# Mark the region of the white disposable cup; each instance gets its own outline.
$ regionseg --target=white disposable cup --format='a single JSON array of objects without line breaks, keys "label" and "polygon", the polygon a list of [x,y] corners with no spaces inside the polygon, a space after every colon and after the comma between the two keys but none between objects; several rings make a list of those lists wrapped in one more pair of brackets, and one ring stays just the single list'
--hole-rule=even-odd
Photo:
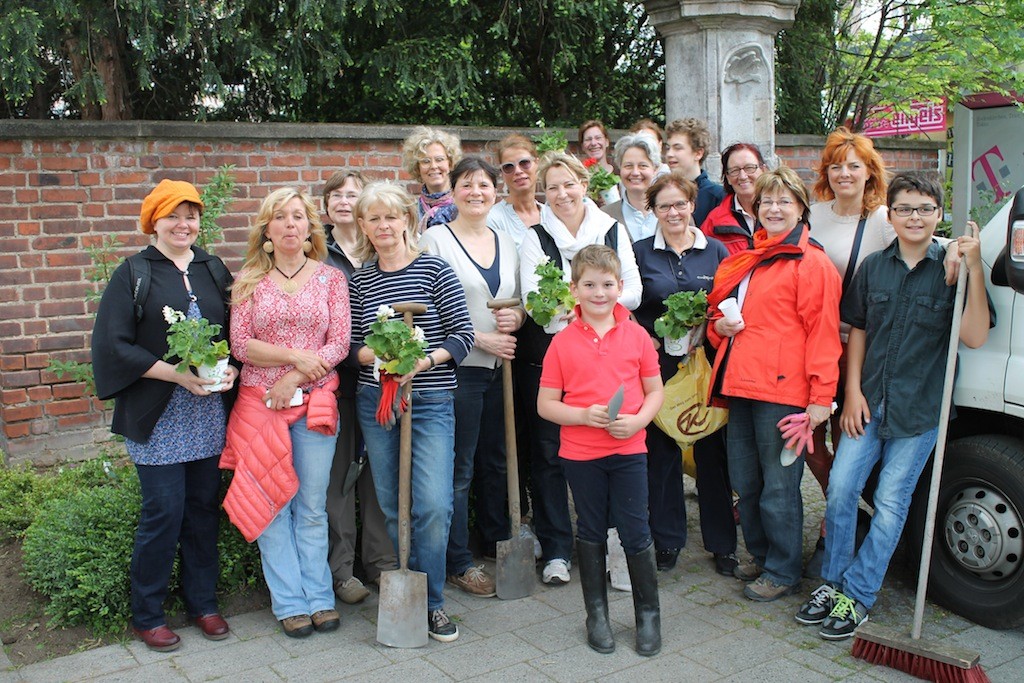
[{"label": "white disposable cup", "polygon": [[723,300],[718,306],[719,309],[727,321],[734,323],[742,322],[743,320],[737,300],[735,297],[730,297]]}]

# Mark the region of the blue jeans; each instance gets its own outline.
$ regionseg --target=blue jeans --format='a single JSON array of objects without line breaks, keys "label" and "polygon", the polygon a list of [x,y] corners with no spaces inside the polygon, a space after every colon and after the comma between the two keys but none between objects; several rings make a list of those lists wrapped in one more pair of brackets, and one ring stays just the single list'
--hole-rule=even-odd
[{"label": "blue jeans", "polygon": [[[912,496],[922,471],[936,442],[938,427],[914,437],[882,439],[878,435],[878,426],[882,421],[883,409],[880,405],[866,425],[864,435],[858,438],[842,437],[832,466],[827,495],[826,520],[826,549],[822,571],[824,578],[839,585],[844,594],[861,602],[869,609],[873,606],[906,521]],[[855,544],[858,502],[868,477],[879,460],[881,467],[873,499],[874,511],[869,532],[855,556]]]},{"label": "blue jeans", "polygon": [[507,489],[504,436],[504,421],[501,368],[460,367],[456,370],[458,386],[454,393],[455,434],[454,449],[455,454],[453,487],[454,497],[452,518],[447,550],[447,574],[462,574],[474,564],[469,548],[468,508],[471,483],[476,493],[477,526],[486,545],[508,538]]},{"label": "blue jeans", "polygon": [[777,423],[787,415],[804,411],[804,408],[744,399],[729,398],[728,451],[728,469],[730,480],[739,496],[740,519],[747,550],[763,569],[765,577],[784,586],[797,585],[802,575],[802,543],[803,509],[800,485],[804,467],[803,456],[786,468],[780,464],[780,454],[784,445]]},{"label": "blue jeans", "polygon": [[648,520],[648,490],[647,455],[642,454],[612,455],[585,461],[562,459],[565,476],[572,490],[577,516],[577,536],[583,541],[596,544],[605,544],[608,528],[617,528],[626,555],[637,555],[653,543]]},{"label": "blue jeans", "polygon": [[[435,390],[431,391],[412,391],[411,549],[409,563],[410,569],[427,573],[428,607],[431,611],[444,607],[443,588],[446,576],[446,551],[452,516],[454,456],[454,399],[452,391]],[[380,394],[379,387],[360,385],[357,390],[357,412],[366,445],[379,503],[385,516],[388,533],[397,551],[398,543],[398,484],[400,427],[386,430],[377,423],[375,416]]]},{"label": "blue jeans", "polygon": [[148,630],[166,624],[163,607],[175,557],[180,545],[182,590],[186,608],[190,616],[218,613],[216,588],[219,572],[218,562],[219,490],[221,478],[217,456],[188,462],[164,465],[136,465],[142,496],[141,512],[130,567],[132,625],[139,630]]},{"label": "blue jeans", "polygon": [[272,611],[278,620],[335,608],[335,599],[328,559],[328,533],[326,507],[327,491],[335,448],[336,435],[327,436],[308,430],[305,416],[290,426],[293,466],[299,481],[298,491],[288,504],[281,509],[257,540],[261,554],[264,576],[272,597]]}]

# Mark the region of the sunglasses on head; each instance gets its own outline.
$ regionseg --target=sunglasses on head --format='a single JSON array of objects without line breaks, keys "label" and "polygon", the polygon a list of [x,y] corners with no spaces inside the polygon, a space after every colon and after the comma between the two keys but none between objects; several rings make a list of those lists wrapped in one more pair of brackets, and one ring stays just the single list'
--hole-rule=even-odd
[{"label": "sunglasses on head", "polygon": [[518,168],[524,171],[528,171],[532,167],[534,162],[532,158],[523,158],[516,163],[512,162],[508,162],[501,164],[500,168],[503,173],[507,175],[513,174],[518,166]]}]

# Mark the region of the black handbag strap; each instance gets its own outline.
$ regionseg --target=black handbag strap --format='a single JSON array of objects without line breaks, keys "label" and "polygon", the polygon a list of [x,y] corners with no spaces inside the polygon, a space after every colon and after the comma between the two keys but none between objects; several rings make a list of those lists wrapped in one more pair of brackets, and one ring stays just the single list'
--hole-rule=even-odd
[{"label": "black handbag strap", "polygon": [[842,285],[842,291],[844,294],[851,282],[856,269],[860,249],[867,218],[862,217],[859,221],[852,248],[849,262],[848,263]]}]

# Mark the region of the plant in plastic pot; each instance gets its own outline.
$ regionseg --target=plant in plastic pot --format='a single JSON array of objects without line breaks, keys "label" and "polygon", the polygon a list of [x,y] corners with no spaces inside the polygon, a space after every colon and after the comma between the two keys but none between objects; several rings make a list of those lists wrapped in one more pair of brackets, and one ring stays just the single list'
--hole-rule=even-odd
[{"label": "plant in plastic pot", "polygon": [[221,383],[227,371],[229,352],[228,342],[222,339],[216,340],[221,333],[222,325],[212,324],[205,318],[188,318],[185,313],[166,306],[162,309],[164,317],[169,325],[167,337],[168,350],[163,359],[167,361],[177,360],[177,371],[183,373],[194,367],[198,375],[205,379],[216,379],[219,383],[208,387],[211,392],[218,392],[224,387]]},{"label": "plant in plastic pot", "polygon": [[655,334],[663,337],[665,350],[668,355],[685,356],[707,318],[708,301],[707,294],[703,289],[695,292],[689,291],[675,292],[662,302],[666,307],[666,312],[654,321]]},{"label": "plant in plastic pot", "polygon": [[537,290],[527,294],[526,309],[537,324],[542,326],[548,334],[554,334],[568,325],[568,315],[576,304],[562,270],[546,256],[535,268],[535,273],[539,278]]},{"label": "plant in plastic pot", "polygon": [[596,202],[603,204],[612,203],[620,200],[618,186],[621,181],[620,177],[610,172],[601,166],[597,158],[589,158],[583,161],[584,166],[588,169],[590,174],[588,186],[588,195]]}]

